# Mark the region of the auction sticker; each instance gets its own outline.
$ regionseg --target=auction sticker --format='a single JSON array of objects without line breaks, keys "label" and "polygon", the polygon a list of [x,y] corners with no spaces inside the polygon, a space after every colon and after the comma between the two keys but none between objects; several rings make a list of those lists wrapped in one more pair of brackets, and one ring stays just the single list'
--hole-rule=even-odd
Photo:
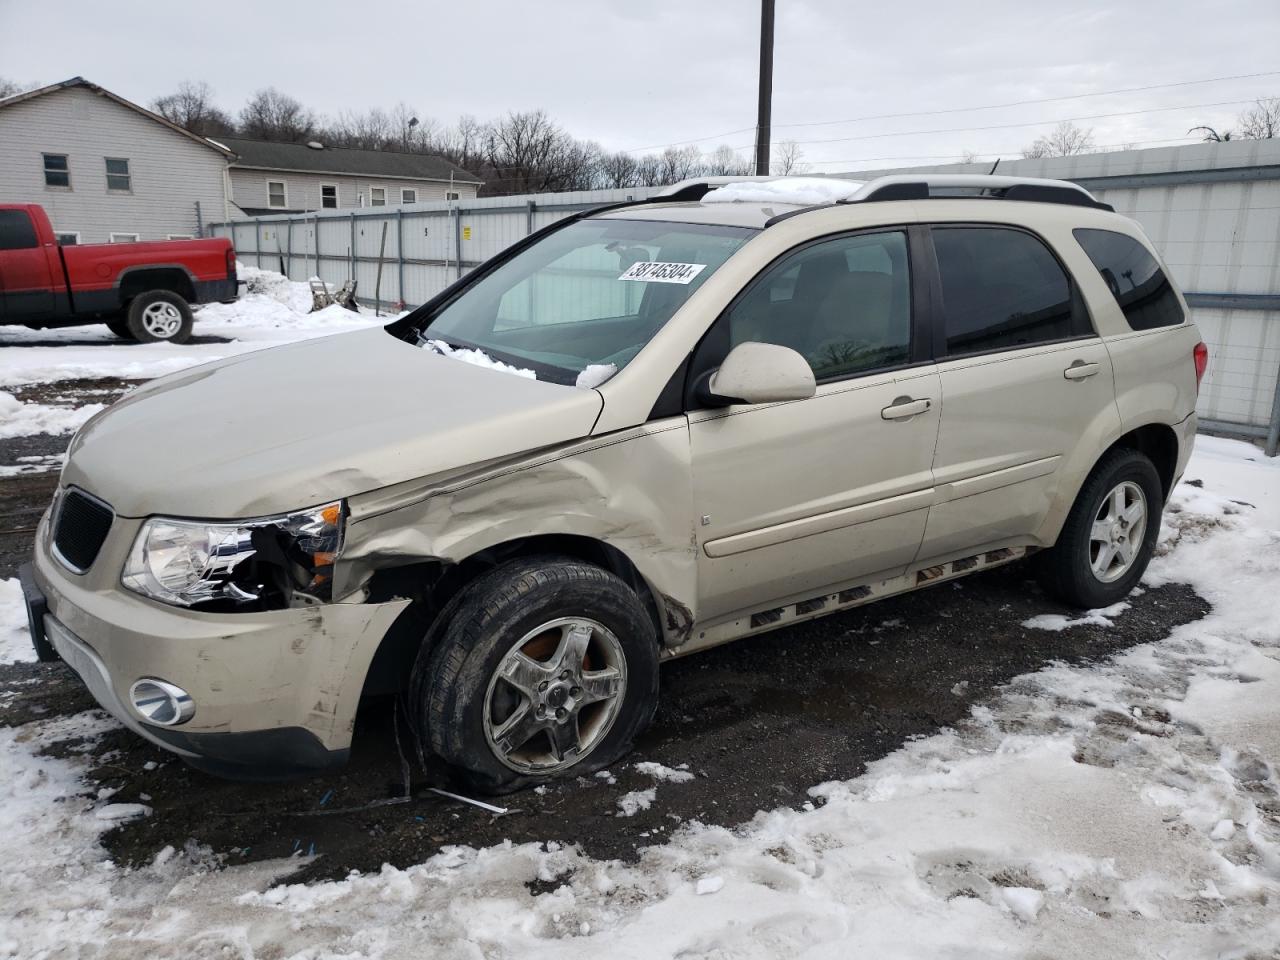
[{"label": "auction sticker", "polygon": [[642,261],[635,263],[618,278],[625,281],[638,281],[683,284],[689,284],[700,272],[706,268],[706,264],[671,262]]}]

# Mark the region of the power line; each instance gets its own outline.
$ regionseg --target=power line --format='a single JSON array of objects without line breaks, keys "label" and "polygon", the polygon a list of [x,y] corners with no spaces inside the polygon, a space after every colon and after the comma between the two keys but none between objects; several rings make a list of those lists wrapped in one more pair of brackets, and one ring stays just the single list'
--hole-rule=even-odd
[{"label": "power line", "polygon": [[799,144],[820,144],[846,142],[906,136],[969,132],[1041,126],[1059,123],[1143,115],[1153,113],[1238,105],[1252,103],[1254,99],[1247,99],[1154,108],[1132,111],[1126,111],[1012,123],[923,130],[901,131],[844,137],[793,141]]},{"label": "power line", "polygon": [[[898,162],[916,160],[961,160],[965,154],[952,153],[941,155],[922,155],[854,158],[838,160],[825,160],[803,161],[810,165],[833,165],[878,162]],[[1195,142],[1200,142],[1199,138],[1193,137],[1170,138],[1127,141],[1122,143],[1102,144],[1096,145],[1096,151],[1116,150],[1144,144],[1161,144]],[[1009,156],[1009,151],[984,153],[971,151],[966,153],[977,159],[988,159]],[[1077,156],[1090,156],[1094,154],[1078,154]]]},{"label": "power line", "polygon": [[[1280,70],[1173,82],[1054,97],[1031,99],[1002,103],[924,111],[874,115],[838,120],[810,121],[773,125],[777,127],[795,127],[832,125],[879,120],[950,114],[1072,100],[1119,94],[1257,78],[1280,76]],[[754,130],[754,126],[727,131],[714,135],[635,148],[628,148],[622,152],[630,153],[705,142]]]}]

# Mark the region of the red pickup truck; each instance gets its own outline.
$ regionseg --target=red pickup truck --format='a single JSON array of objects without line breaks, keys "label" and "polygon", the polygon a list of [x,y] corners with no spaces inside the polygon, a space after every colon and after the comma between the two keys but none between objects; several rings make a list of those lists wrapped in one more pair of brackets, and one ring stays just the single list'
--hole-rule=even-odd
[{"label": "red pickup truck", "polygon": [[215,301],[230,302],[237,298],[237,278],[234,248],[227,238],[60,246],[45,211],[38,204],[0,204],[0,324],[23,324],[34,328],[103,323],[119,336],[143,342],[184,342],[190,337],[193,319],[190,304]]}]

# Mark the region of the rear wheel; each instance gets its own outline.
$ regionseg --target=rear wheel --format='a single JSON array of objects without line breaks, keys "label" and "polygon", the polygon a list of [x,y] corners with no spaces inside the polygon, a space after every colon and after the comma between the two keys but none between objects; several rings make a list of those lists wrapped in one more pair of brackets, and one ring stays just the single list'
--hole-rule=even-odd
[{"label": "rear wheel", "polygon": [[144,343],[163,342],[184,343],[190,338],[193,322],[192,312],[186,300],[178,294],[165,290],[152,290],[137,295],[129,305],[126,324],[130,335],[138,341]]},{"label": "rear wheel", "polygon": [[1134,450],[1122,449],[1109,452],[1093,470],[1077,498],[1055,546],[1037,556],[1037,573],[1046,591],[1066,603],[1087,609],[1109,606],[1126,596],[1142,577],[1154,551],[1159,531],[1163,500],[1162,485],[1153,463],[1144,455]]},{"label": "rear wheel", "polygon": [[593,565],[571,559],[545,558],[506,563],[468,586],[442,611],[440,625],[415,666],[411,691],[419,726],[434,751],[462,771],[473,786],[485,792],[503,792],[559,777],[574,776],[600,769],[622,755],[650,721],[656,708],[658,677],[657,639],[653,623],[635,592],[616,576]]}]

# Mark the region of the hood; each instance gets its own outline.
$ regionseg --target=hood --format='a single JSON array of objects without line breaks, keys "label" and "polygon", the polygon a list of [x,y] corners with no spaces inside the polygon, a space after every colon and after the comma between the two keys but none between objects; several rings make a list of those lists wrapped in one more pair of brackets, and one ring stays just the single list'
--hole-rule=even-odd
[{"label": "hood", "polygon": [[288,511],[588,436],[604,404],[598,392],[538,381],[452,359],[408,344],[377,327],[259,351],[200,367],[146,385],[88,422],[72,443],[62,478],[109,502],[120,516],[136,517],[157,514],[215,519],[236,519]]}]

